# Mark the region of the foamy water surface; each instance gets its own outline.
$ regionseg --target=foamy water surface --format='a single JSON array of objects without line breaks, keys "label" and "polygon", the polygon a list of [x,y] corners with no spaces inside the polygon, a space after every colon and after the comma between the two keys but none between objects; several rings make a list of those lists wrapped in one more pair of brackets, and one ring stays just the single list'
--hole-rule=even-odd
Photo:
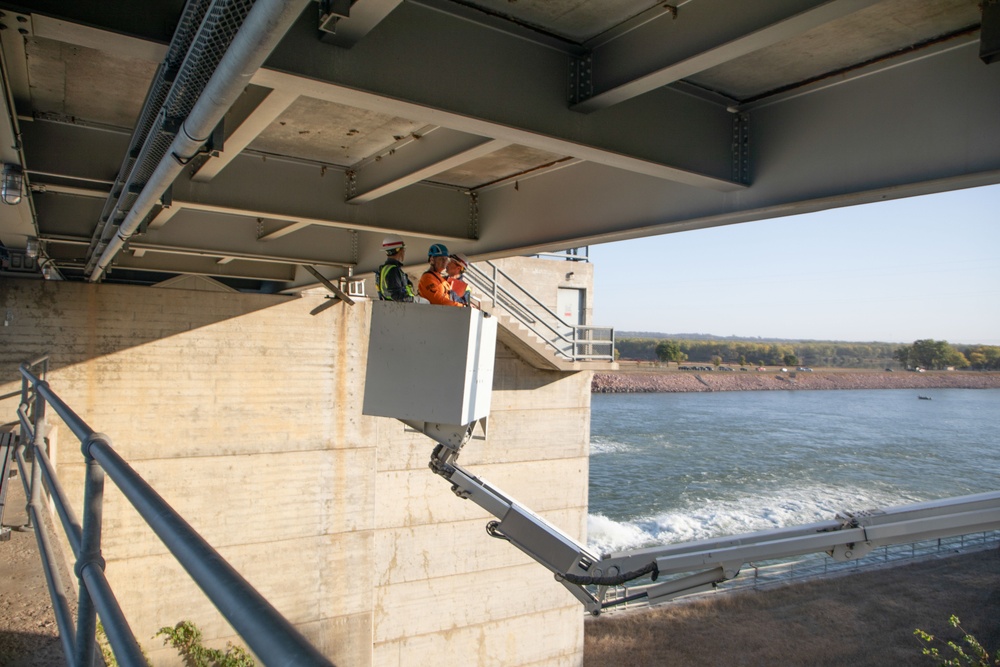
[{"label": "foamy water surface", "polygon": [[935,400],[919,401],[915,392],[903,390],[851,391],[745,392],[703,394],[594,395],[592,406],[588,546],[600,553],[756,531],[833,519],[839,511],[856,511],[995,490],[1000,486],[1000,390],[951,390],[922,390]]}]

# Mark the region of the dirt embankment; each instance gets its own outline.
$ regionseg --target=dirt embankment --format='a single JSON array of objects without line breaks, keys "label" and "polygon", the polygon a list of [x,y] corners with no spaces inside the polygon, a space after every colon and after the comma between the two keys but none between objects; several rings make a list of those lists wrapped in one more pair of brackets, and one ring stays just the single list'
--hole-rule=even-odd
[{"label": "dirt embankment", "polygon": [[967,371],[918,373],[912,372],[819,371],[813,372],[704,371],[698,372],[681,371],[643,372],[625,370],[613,373],[595,373],[592,383],[592,393],[692,392],[782,390],[912,389],[951,388],[968,388],[977,389],[1000,388],[1000,373]]},{"label": "dirt embankment", "polygon": [[1000,551],[992,550],[913,562],[882,569],[864,570],[833,578],[793,583],[767,589],[721,593],[651,608],[612,613],[588,619],[585,626],[584,666],[627,665],[638,667],[669,665],[741,665],[747,667],[770,667],[776,665],[808,665],[812,667],[884,667],[888,665],[935,665],[956,655],[942,643],[940,660],[925,658],[913,630],[919,628],[966,648],[958,631],[948,627],[947,618],[954,613],[961,621],[962,628],[978,639],[992,653],[1000,648],[1000,625],[996,621],[1000,595]]}]

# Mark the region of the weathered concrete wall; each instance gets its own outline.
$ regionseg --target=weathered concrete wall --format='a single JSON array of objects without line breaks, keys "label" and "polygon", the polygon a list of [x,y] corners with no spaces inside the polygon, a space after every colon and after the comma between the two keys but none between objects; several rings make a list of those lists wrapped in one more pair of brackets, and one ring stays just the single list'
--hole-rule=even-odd
[{"label": "weathered concrete wall", "polygon": [[[582,613],[578,603],[541,568],[508,544],[485,535],[486,512],[452,494],[447,483],[426,468],[433,443],[394,420],[361,416],[370,305],[337,306],[310,317],[319,298],[215,293],[119,286],[6,280],[0,283],[0,307],[9,324],[0,331],[0,395],[19,388],[18,363],[42,353],[51,353],[49,384],[95,429],[110,436],[117,450],[281,612],[339,665],[574,665],[582,663]],[[586,524],[590,373],[564,374],[534,370],[501,347],[498,352],[488,440],[468,443],[461,462],[576,537],[583,538]],[[217,647],[238,638],[109,481],[106,493],[104,548],[108,574],[132,626],[156,666],[180,664],[175,654],[152,637],[159,627],[190,618]],[[55,457],[65,489],[80,511],[83,464],[75,438],[62,428]],[[5,421],[14,419],[15,401],[0,402]]]},{"label": "weathered concrete wall", "polygon": [[[584,290],[584,323],[590,325],[596,324],[602,325],[610,323],[593,323],[593,264],[587,262],[569,261],[551,258],[541,259],[520,257],[493,260],[503,271],[527,289],[547,307],[561,316],[557,309],[557,303],[559,287]],[[489,266],[477,265],[485,272],[490,272]]]}]

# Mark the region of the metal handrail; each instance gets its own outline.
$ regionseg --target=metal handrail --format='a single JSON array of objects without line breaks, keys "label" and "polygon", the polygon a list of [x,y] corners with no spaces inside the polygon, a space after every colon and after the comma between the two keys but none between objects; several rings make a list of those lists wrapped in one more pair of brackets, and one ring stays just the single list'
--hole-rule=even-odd
[{"label": "metal handrail", "polygon": [[[516,320],[520,322],[552,347],[557,355],[573,360],[573,357],[557,344],[559,340],[572,345],[572,340],[568,338],[551,324],[535,316],[529,306],[525,304],[513,294],[499,283],[495,276],[501,275],[517,285],[513,280],[491,262],[487,262],[493,269],[495,275],[492,279],[477,268],[470,266],[465,274],[471,278],[470,282],[480,289],[489,294],[494,304],[504,309]],[[568,329],[574,326],[565,323],[535,297],[518,284],[519,288],[554,318]],[[538,330],[540,325],[551,332],[551,337]]]},{"label": "metal handrail", "polygon": [[[491,299],[494,305],[502,309],[553,348],[555,354],[571,361],[592,360],[614,360],[614,337],[612,328],[568,323],[494,263],[487,261],[483,262],[492,269],[492,277],[475,265],[470,265],[465,274],[471,283]],[[595,347],[608,346],[608,354],[584,354],[579,352],[579,346]],[[582,337],[581,333],[605,330],[610,332],[609,339],[597,339]],[[499,282],[501,277],[524,295],[521,299]],[[571,332],[570,337],[565,334],[566,330]],[[540,316],[535,309],[541,309]]]},{"label": "metal handrail", "polygon": [[562,252],[545,252],[537,253],[532,257],[544,257],[576,262],[589,262],[589,246],[582,246],[584,247],[568,249]]},{"label": "metal handrail", "polygon": [[[761,563],[749,562],[738,577],[717,583],[707,590],[686,592],[679,595],[674,599],[691,599],[708,595],[715,595],[747,589],[761,590],[774,585],[785,585],[792,582],[824,578],[852,571],[867,571],[894,562],[915,561],[932,556],[967,554],[1000,546],[1000,531],[978,531],[973,533],[941,538],[934,538],[895,545],[883,545],[860,559],[839,562],[816,554]],[[613,612],[653,606],[649,599],[637,594],[651,587],[649,583],[641,582],[634,586],[625,585],[610,587],[606,595],[608,600],[622,600],[621,604],[606,607],[605,612]]]},{"label": "metal handrail", "polygon": [[[47,363],[48,355],[20,365],[22,388],[18,417],[29,444],[22,438],[15,453],[28,503],[29,525],[33,525],[67,663],[73,667],[91,667],[95,661],[96,619],[98,615],[118,663],[125,666],[145,667],[147,662],[104,574],[105,563],[101,551],[104,475],[110,478],[264,665],[333,665],[322,655],[151,487],[114,449],[108,437],[93,430],[51,389],[46,381],[31,371],[34,366]],[[50,405],[81,443],[86,466],[82,527],[76,518],[44,449],[47,434],[46,405]],[[74,571],[79,581],[78,612],[75,629],[49,539],[41,520],[41,489],[43,477],[75,557]],[[26,446],[33,453],[29,487],[24,453]]]}]

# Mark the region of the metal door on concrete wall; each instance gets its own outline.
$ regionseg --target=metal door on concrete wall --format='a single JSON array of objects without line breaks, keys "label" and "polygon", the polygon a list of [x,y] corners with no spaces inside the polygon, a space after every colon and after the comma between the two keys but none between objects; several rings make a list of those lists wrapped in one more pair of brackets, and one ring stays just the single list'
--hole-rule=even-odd
[{"label": "metal door on concrete wall", "polygon": [[[558,288],[556,313],[565,324],[572,325],[584,325],[585,306],[585,290],[577,288],[563,288]],[[574,356],[575,352],[571,343],[562,342],[560,347],[566,351],[570,356]],[[574,331],[572,327],[567,327],[561,332],[571,342],[574,338]]]}]

